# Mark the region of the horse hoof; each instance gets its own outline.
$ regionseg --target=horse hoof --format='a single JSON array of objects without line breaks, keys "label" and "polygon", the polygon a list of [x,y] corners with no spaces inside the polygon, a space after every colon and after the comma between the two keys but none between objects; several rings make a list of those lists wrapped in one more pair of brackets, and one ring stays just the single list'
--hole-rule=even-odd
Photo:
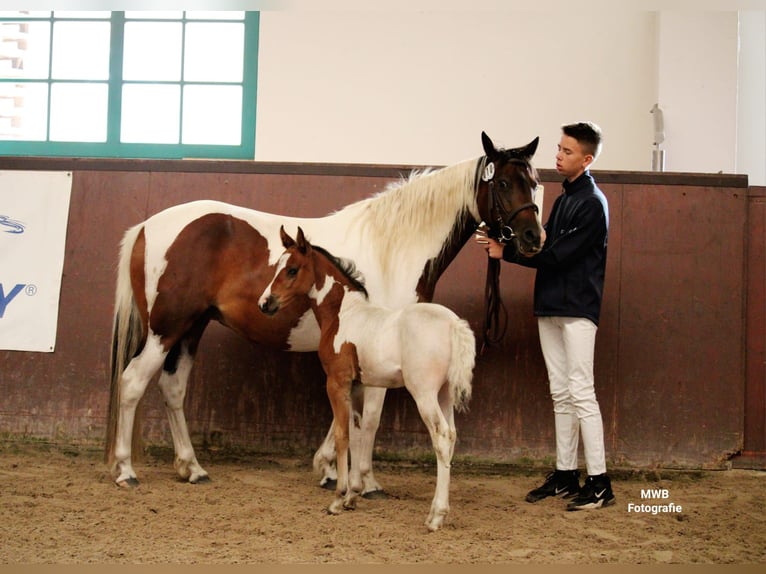
[{"label": "horse hoof", "polygon": [[327,513],[331,515],[340,515],[343,511],[343,500],[335,500],[327,509]]},{"label": "horse hoof", "polygon": [[382,489],[370,491],[362,494],[362,497],[369,500],[378,499],[388,499],[389,495]]},{"label": "horse hoof", "polygon": [[430,532],[434,532],[438,530],[443,524],[445,520],[446,514],[439,513],[435,513],[432,511],[429,515],[425,522],[425,524]]},{"label": "horse hoof", "polygon": [[120,487],[127,489],[131,489],[139,487],[139,480],[135,477],[129,477],[126,479],[115,483]]},{"label": "horse hoof", "polygon": [[210,476],[206,475],[201,475],[195,479],[188,481],[192,484],[206,484],[211,482]]},{"label": "horse hoof", "polygon": [[429,532],[434,532],[438,531],[441,525],[439,524],[430,524],[427,522],[426,521],[426,525],[427,527]]},{"label": "horse hoof", "polygon": [[325,481],[320,483],[320,487],[326,490],[328,490],[335,491],[337,486],[337,480],[333,479],[326,479]]}]

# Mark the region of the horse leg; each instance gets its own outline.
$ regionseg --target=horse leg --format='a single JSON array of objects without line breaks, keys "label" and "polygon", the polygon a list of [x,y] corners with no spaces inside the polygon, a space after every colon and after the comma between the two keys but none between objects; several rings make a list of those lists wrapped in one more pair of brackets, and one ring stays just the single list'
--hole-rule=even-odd
[{"label": "horse leg", "polygon": [[316,452],[313,459],[313,467],[316,472],[321,475],[320,484],[321,487],[329,490],[335,490],[337,483],[335,437],[335,422],[334,419],[322,444]]},{"label": "horse leg", "polygon": [[[361,413],[361,418],[354,416],[350,430],[350,440],[352,451],[356,451],[360,454],[351,456],[352,474],[350,479],[356,483],[357,475],[361,477],[363,494],[366,498],[385,497],[382,487],[376,481],[372,472],[372,454],[374,443],[374,437],[379,423],[385,389],[374,389],[374,391],[383,391],[379,403],[367,405],[366,401],[367,393],[362,385],[354,385],[351,392],[353,413]],[[337,484],[336,448],[335,443],[335,423],[334,419],[325,438],[313,457],[313,467],[316,473],[321,474],[320,487],[330,490],[334,490]],[[368,435],[370,439],[365,440]]]},{"label": "horse leg", "polygon": [[166,358],[161,376],[158,383],[163,394],[172,437],[174,445],[175,457],[174,465],[180,477],[193,484],[209,481],[208,473],[201,466],[197,460],[191,441],[183,409],[189,375],[193,364],[193,357],[187,341],[180,341],[173,348]]},{"label": "horse leg", "polygon": [[119,391],[119,411],[115,441],[114,458],[111,470],[116,477],[115,481],[118,485],[126,487],[136,487],[139,483],[131,462],[131,440],[137,405],[144,393],[148,384],[152,377],[161,366],[166,354],[157,337],[149,337],[141,353],[131,360],[121,376]]},{"label": "horse leg", "polygon": [[430,531],[436,531],[443,523],[445,518],[449,511],[449,500],[450,466],[456,440],[456,434],[452,404],[452,399],[446,383],[439,393],[438,400],[436,393],[426,392],[415,394],[410,391],[416,402],[421,417],[429,431],[437,461],[437,478],[435,492],[430,511],[425,523]]},{"label": "horse leg", "polygon": [[340,514],[344,508],[354,509],[356,496],[349,487],[348,456],[349,446],[350,393],[349,385],[345,381],[328,376],[327,383],[327,390],[334,416],[335,440],[337,460],[337,483],[335,493],[335,498],[328,508],[328,512],[332,514]]},{"label": "horse leg", "polygon": [[362,496],[366,498],[387,498],[383,488],[374,477],[372,461],[375,437],[379,425],[386,392],[386,388],[376,387],[360,387],[357,392],[362,392],[364,404],[362,414],[360,433],[360,452],[358,464],[363,485]]},{"label": "horse leg", "polygon": [[351,413],[349,428],[350,463],[349,480],[351,489],[355,492],[363,492],[363,483],[361,475],[361,464],[363,448],[361,426],[362,428],[363,400],[364,393],[359,391],[363,388],[360,382],[352,385],[350,397]]}]

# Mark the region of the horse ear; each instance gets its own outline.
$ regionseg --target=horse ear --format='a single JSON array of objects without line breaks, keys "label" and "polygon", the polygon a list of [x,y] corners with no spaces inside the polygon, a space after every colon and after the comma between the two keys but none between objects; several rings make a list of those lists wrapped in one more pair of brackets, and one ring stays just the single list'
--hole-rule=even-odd
[{"label": "horse ear", "polygon": [[528,161],[533,157],[535,153],[538,146],[539,141],[539,137],[535,137],[531,142],[522,148],[518,150],[519,154],[523,157]]},{"label": "horse ear", "polygon": [[483,148],[487,157],[490,161],[494,161],[494,158],[498,155],[498,151],[495,147],[492,141],[486,133],[483,130],[481,134]]},{"label": "horse ear", "polygon": [[284,248],[287,249],[295,245],[295,241],[289,236],[285,230],[283,224],[280,228],[280,235]]},{"label": "horse ear", "polygon": [[305,237],[304,233],[301,227],[298,227],[297,235],[296,237],[296,241],[298,249],[301,253],[305,255],[309,250],[310,246],[308,242]]}]

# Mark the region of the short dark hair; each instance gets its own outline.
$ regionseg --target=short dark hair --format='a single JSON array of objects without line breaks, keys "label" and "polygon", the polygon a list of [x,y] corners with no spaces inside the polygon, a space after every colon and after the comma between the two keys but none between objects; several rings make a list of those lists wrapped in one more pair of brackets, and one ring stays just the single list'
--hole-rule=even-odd
[{"label": "short dark hair", "polygon": [[576,122],[578,123],[567,124],[562,126],[562,132],[566,135],[573,138],[579,142],[585,152],[593,156],[594,159],[598,157],[602,146],[602,135],[600,127],[594,123],[590,122]]}]

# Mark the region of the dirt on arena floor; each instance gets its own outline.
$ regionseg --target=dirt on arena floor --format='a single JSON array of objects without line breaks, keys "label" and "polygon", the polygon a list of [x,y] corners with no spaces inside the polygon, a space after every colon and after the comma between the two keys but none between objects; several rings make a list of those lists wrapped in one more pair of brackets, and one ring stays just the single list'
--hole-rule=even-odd
[{"label": "dirt on arena floor", "polygon": [[[333,494],[319,487],[308,457],[246,456],[240,457],[200,456],[213,481],[199,486],[178,481],[168,455],[155,456],[135,466],[142,485],[131,491],[114,486],[98,450],[6,443],[0,448],[0,563],[106,563],[177,564],[286,563],[433,564],[566,563],[719,563],[754,564],[766,562],[766,472],[738,470],[680,472],[674,471],[612,472],[617,504],[602,510],[567,512],[562,499],[547,499],[532,505],[524,501],[525,493],[543,478],[543,470],[455,463],[452,473],[451,512],[443,529],[431,534],[424,525],[435,485],[435,469],[426,463],[376,462],[376,475],[391,496],[384,500],[360,500],[357,509],[335,517],[324,512]],[[654,498],[642,498],[648,489],[652,489]]]}]

